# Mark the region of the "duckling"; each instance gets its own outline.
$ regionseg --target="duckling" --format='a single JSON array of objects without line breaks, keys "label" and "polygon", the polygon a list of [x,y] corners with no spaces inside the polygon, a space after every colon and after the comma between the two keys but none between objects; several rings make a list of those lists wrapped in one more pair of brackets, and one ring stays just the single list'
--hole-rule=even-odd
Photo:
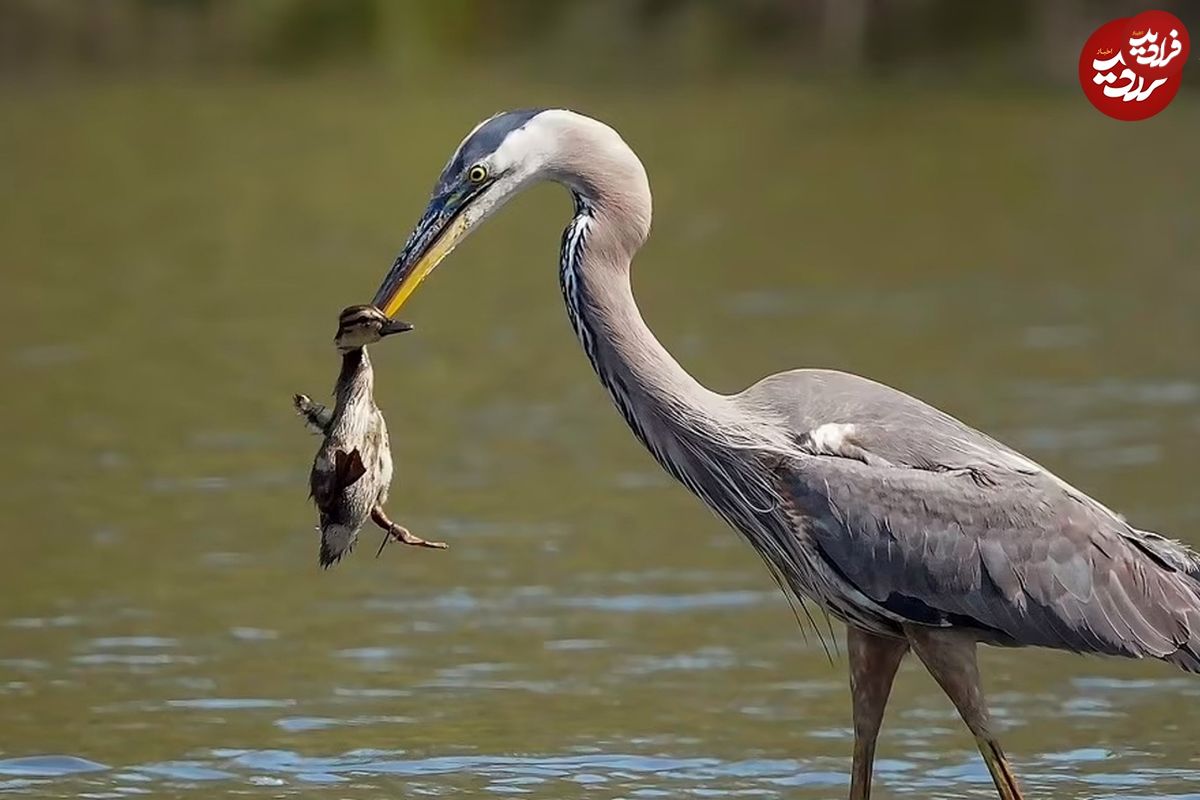
[{"label": "duckling", "polygon": [[393,321],[372,305],[355,305],[341,311],[335,344],[342,355],[342,367],[334,390],[335,408],[329,409],[301,394],[293,396],[294,407],[309,429],[325,437],[313,463],[310,478],[311,495],[319,511],[321,538],[319,562],[326,569],[353,549],[359,532],[369,519],[385,531],[382,547],[391,539],[410,545],[444,549],[447,544],[424,540],[388,518],[384,510],[393,471],[393,466],[385,421],[373,398],[373,370],[365,347],[387,336],[413,329],[407,322]]}]

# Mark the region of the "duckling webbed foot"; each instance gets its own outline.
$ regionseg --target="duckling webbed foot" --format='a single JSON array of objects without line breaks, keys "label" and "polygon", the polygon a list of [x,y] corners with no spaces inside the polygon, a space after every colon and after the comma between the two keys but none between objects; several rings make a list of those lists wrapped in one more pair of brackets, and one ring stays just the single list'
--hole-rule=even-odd
[{"label": "duckling webbed foot", "polygon": [[376,555],[377,559],[389,541],[394,540],[407,545],[437,549],[447,549],[448,545],[444,542],[428,541],[411,533],[407,528],[390,520],[380,506],[376,506],[371,513],[372,521],[386,532]]},{"label": "duckling webbed foot", "polygon": [[332,422],[333,412],[325,406],[310,399],[306,394],[294,394],[293,399],[293,404],[297,413],[311,432],[318,435],[323,435],[327,433]]}]

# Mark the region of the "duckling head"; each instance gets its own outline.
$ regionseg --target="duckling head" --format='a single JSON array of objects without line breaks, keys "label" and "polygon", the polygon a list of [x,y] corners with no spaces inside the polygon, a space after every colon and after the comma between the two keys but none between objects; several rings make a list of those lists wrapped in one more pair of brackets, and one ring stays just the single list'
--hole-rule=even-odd
[{"label": "duckling head", "polygon": [[376,307],[371,305],[355,305],[346,308],[340,313],[338,328],[334,341],[338,349],[344,351],[353,351],[378,341],[386,336],[411,330],[413,325],[400,320],[392,320]]}]

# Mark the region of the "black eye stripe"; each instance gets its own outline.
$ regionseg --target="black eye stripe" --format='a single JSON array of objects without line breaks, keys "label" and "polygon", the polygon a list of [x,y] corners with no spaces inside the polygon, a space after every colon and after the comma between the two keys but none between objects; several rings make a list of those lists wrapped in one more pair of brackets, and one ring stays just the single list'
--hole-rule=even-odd
[{"label": "black eye stripe", "polygon": [[543,108],[531,108],[498,114],[481,124],[460,146],[444,169],[434,190],[434,194],[444,193],[458,180],[464,176],[469,166],[496,151],[511,132],[521,128],[534,117],[546,109]]},{"label": "black eye stripe", "polygon": [[359,312],[353,316],[344,318],[339,321],[339,328],[342,329],[380,323],[381,321],[378,317],[372,314]]}]

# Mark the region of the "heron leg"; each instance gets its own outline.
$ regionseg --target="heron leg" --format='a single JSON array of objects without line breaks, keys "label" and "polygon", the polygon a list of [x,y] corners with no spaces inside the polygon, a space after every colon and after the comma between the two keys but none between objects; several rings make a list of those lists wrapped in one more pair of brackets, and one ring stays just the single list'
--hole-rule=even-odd
[{"label": "heron leg", "polygon": [[907,640],[881,636],[849,626],[847,632],[847,650],[849,658],[850,684],[853,707],[854,747],[849,800],[868,800],[870,796],[876,742],[896,672],[909,647]]},{"label": "heron leg", "polygon": [[386,534],[377,555],[382,552],[384,546],[390,540],[395,540],[407,545],[438,549],[445,549],[449,546],[445,542],[428,541],[411,533],[407,528],[390,520],[381,506],[376,505],[370,515],[375,524],[384,530]]},{"label": "heron leg", "polygon": [[977,745],[992,777],[1001,800],[1022,800],[1023,796],[1013,770],[991,728],[991,720],[984,696],[977,663],[976,642],[953,632],[910,626],[905,629],[913,650],[953,703],[976,739]]}]

